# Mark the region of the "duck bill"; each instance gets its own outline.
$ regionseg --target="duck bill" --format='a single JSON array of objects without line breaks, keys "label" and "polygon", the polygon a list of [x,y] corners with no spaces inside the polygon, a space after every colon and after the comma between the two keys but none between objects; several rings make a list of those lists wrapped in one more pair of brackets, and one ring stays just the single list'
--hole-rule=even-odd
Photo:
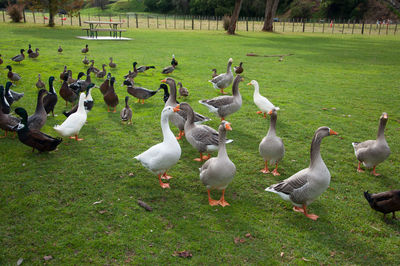
[{"label": "duck bill", "polygon": [[181,111],[180,110],[180,105],[178,105],[174,107],[173,110],[175,112]]},{"label": "duck bill", "polygon": [[225,125],[225,129],[229,131],[233,130],[232,129],[232,128],[230,123],[226,123]]},{"label": "duck bill", "polygon": [[166,79],[162,79],[164,80],[161,80],[161,82],[166,83]]},{"label": "duck bill", "polygon": [[271,109],[268,113],[268,115],[272,115],[272,111]]},{"label": "duck bill", "polygon": [[247,85],[253,85],[251,83],[247,83]]},{"label": "duck bill", "polygon": [[387,119],[388,117],[389,116],[385,113],[383,116],[384,119]]},{"label": "duck bill", "polygon": [[334,131],[331,129],[330,128],[329,135],[338,135],[338,133]]}]

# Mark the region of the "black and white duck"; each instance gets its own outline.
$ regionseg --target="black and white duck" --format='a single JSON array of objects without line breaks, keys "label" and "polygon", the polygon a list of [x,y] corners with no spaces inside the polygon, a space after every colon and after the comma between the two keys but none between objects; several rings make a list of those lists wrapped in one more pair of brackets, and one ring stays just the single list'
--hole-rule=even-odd
[{"label": "black and white duck", "polygon": [[46,112],[48,115],[51,111],[54,118],[54,108],[58,100],[58,97],[53,85],[54,79],[55,79],[54,76],[50,76],[49,79],[49,91],[47,95],[43,98],[43,104]]}]

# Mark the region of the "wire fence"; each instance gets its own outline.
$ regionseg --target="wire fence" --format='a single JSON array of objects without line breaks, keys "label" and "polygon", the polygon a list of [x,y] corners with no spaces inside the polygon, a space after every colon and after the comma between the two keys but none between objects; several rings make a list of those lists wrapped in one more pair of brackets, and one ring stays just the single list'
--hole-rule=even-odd
[{"label": "wire fence", "polygon": [[[85,27],[85,21],[117,21],[122,22],[121,28],[175,29],[182,30],[224,30],[223,21],[223,17],[212,17],[196,16],[140,14],[133,13],[121,15],[110,15],[106,16],[96,15],[82,15],[79,13],[75,16],[57,15],[54,20],[56,25],[61,26],[76,26]],[[388,35],[396,35],[398,31],[398,22],[383,23],[370,21],[364,22],[349,20],[322,19],[317,20],[307,19],[275,19],[273,28],[275,32],[294,32],[315,33],[338,34]],[[237,23],[236,31],[261,31],[264,23],[264,18],[244,17],[240,17]],[[25,11],[23,13],[23,22],[35,24],[47,24],[49,17],[48,13]],[[12,21],[3,9],[2,12],[0,22],[7,23]]]}]

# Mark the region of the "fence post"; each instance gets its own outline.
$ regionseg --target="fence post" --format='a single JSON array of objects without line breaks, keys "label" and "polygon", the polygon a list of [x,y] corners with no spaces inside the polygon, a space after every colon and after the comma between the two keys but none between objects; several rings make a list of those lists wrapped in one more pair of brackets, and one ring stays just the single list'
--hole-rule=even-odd
[{"label": "fence post", "polygon": [[[303,25],[302,31],[304,34],[305,30],[305,21],[302,21]],[[303,20],[302,18],[301,20]]]},{"label": "fence post", "polygon": [[3,20],[4,23],[5,21],[5,12],[6,11],[2,10]]},{"label": "fence post", "polygon": [[157,30],[159,28],[158,19],[158,14],[156,17],[157,26]]},{"label": "fence post", "polygon": [[248,31],[248,17],[246,17],[246,31]]},{"label": "fence post", "polygon": [[334,32],[335,20],[333,18],[332,23],[332,35]]},{"label": "fence post", "polygon": [[176,29],[176,13],[174,16],[174,29]]},{"label": "fence post", "polygon": [[216,25],[216,30],[218,30],[218,17],[216,17],[217,27]]},{"label": "fence post", "polygon": [[147,23],[149,29],[149,15],[147,15]]},{"label": "fence post", "polygon": [[386,27],[386,35],[388,35],[388,30],[389,24],[387,22]]},{"label": "fence post", "polygon": [[165,23],[165,29],[167,29],[167,25],[166,14],[164,19]]},{"label": "fence post", "polygon": [[35,14],[33,10],[32,12],[34,23],[35,25],[36,23]]},{"label": "fence post", "polygon": [[362,24],[362,28],[361,32],[362,36],[364,33],[364,29],[365,23],[363,20]]},{"label": "fence post", "polygon": [[23,15],[24,23],[26,23],[25,9],[23,9]]},{"label": "fence post", "polygon": [[369,35],[371,35],[372,26],[372,22],[370,25],[369,31]]},{"label": "fence post", "polygon": [[80,12],[78,12],[79,24],[80,27],[81,25],[81,19]]},{"label": "fence post", "polygon": [[397,28],[398,23],[396,23],[394,31],[394,36],[396,34]]},{"label": "fence post", "polygon": [[45,24],[45,16],[43,12],[42,11],[43,19],[43,24]]},{"label": "fence post", "polygon": [[323,25],[322,29],[322,33],[324,33],[324,31],[325,19],[324,19],[322,23]]},{"label": "fence post", "polygon": [[64,20],[63,21],[63,17],[64,19],[63,14],[60,19],[61,19],[61,24],[63,27],[63,22]]},{"label": "fence post", "polygon": [[210,30],[210,18],[211,17],[207,16],[208,24],[208,30]]},{"label": "fence post", "polygon": [[71,13],[70,22],[71,26],[73,26],[73,17]]},{"label": "fence post", "polygon": [[342,34],[344,34],[344,30],[345,24],[343,20],[342,30]]},{"label": "fence post", "polygon": [[293,17],[292,22],[292,32],[294,32],[294,23],[295,19]]},{"label": "fence post", "polygon": [[192,30],[194,30],[194,17],[192,15]]},{"label": "fence post", "polygon": [[186,14],[185,16],[184,14],[183,20],[184,18],[183,23],[183,29],[185,29],[185,28]]}]

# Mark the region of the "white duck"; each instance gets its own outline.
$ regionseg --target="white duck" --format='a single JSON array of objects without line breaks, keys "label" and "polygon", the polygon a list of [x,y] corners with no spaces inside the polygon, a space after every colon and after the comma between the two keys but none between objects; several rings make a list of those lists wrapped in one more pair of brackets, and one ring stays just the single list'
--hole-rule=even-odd
[{"label": "white duck", "polygon": [[257,81],[256,80],[252,80],[251,82],[246,85],[253,85],[254,87],[253,101],[260,110],[261,111],[257,111],[257,114],[259,114],[263,113],[265,119],[267,113],[274,108],[275,108],[276,111],[280,110],[280,108],[273,105],[266,97],[262,96],[259,92],[259,85]]},{"label": "white duck", "polygon": [[[232,130],[230,123],[226,121],[222,121],[219,127],[219,141],[218,156],[210,159],[206,162],[203,165],[200,169],[200,179],[205,186],[207,187],[209,203],[211,206],[220,205],[224,207],[229,205],[229,203],[225,201],[224,196],[225,190],[234,177],[236,172],[236,168],[233,162],[229,158],[226,149],[226,130]],[[210,189],[215,189],[222,190],[222,195],[219,201],[213,200],[210,196]]]},{"label": "white duck", "polygon": [[[84,139],[78,139],[78,135],[81,129],[85,123],[87,119],[87,114],[85,110],[84,102],[86,97],[85,93],[81,93],[80,96],[77,111],[69,116],[61,125],[58,125],[54,126],[54,130],[62,136],[65,137],[75,138],[76,141],[80,141]],[[71,137],[74,135],[76,137]]]},{"label": "white duck", "polygon": [[276,193],[283,199],[291,202],[294,206],[293,210],[302,213],[307,217],[313,220],[320,218],[314,214],[307,213],[306,207],[310,204],[327,189],[330,183],[331,175],[322,158],[320,152],[320,145],[324,137],[332,135],[337,135],[337,133],[328,127],[320,127],[315,132],[311,145],[311,149],[310,153],[311,159],[309,167],[302,170],[284,180],[265,189],[265,191]]},{"label": "white duck", "polygon": [[387,158],[388,158],[391,152],[384,135],[384,132],[388,118],[387,113],[383,113],[380,118],[379,126],[378,130],[377,139],[375,140],[369,140],[359,143],[353,142],[352,144],[354,148],[355,154],[358,160],[359,160],[357,172],[365,172],[361,168],[361,164],[362,162],[367,169],[373,167],[372,175],[378,176],[381,174],[376,173],[375,170],[376,166]]},{"label": "white duck", "polygon": [[220,90],[222,94],[226,94],[224,91],[224,89],[228,87],[232,83],[233,79],[233,74],[231,69],[232,63],[233,62],[232,58],[229,58],[227,66],[227,70],[226,73],[223,73],[215,77],[211,80],[209,80],[213,85],[215,89],[220,89]]},{"label": "white duck", "polygon": [[158,175],[160,186],[163,188],[170,188],[169,184],[162,182],[161,178],[166,179],[173,178],[166,174],[166,171],[176,164],[180,158],[181,154],[181,149],[179,144],[174,135],[170,129],[169,124],[169,117],[175,112],[179,112],[179,107],[166,106],[162,111],[161,116],[161,125],[164,141],[160,143],[153,146],[144,152],[138,155],[134,158],[140,161],[142,165],[154,174]]},{"label": "white duck", "polygon": [[276,135],[276,129],[277,113],[274,108],[267,113],[270,115],[270,127],[266,136],[262,140],[259,145],[259,151],[265,162],[265,168],[260,171],[266,173],[270,173],[268,166],[268,162],[276,165],[275,169],[271,172],[274,176],[280,175],[277,170],[278,164],[284,156],[285,150],[283,142],[281,138]]}]

